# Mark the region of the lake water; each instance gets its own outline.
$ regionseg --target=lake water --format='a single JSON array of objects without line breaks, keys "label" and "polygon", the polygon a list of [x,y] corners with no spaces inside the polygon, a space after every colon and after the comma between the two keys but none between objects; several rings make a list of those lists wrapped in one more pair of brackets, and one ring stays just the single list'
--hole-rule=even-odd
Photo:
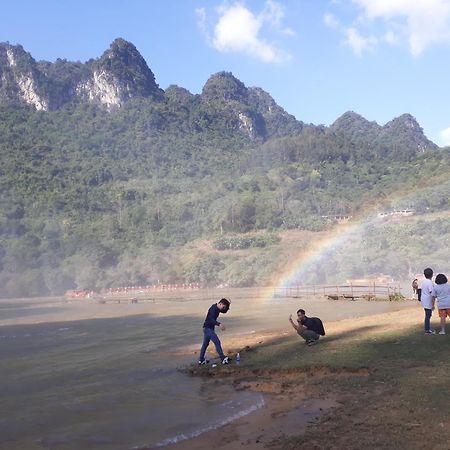
[{"label": "lake water", "polygon": [[327,321],[397,309],[402,305],[386,302],[332,302],[324,300],[276,299],[268,300],[267,293],[242,290],[205,291],[195,296],[167,297],[150,302],[109,304],[100,305],[94,302],[51,299],[0,301],[0,448],[15,450],[50,449],[72,450],[87,449],[136,449],[144,447],[159,447],[211,430],[263,406],[264,398],[258,393],[234,391],[228,381],[213,383],[181,373],[177,368],[198,360],[193,349],[198,350],[201,344],[203,319],[209,306],[223,296],[232,298],[231,311],[222,319],[228,330],[220,335],[225,349],[228,336],[275,330],[292,331],[286,318],[302,306],[310,316],[316,315]]}]

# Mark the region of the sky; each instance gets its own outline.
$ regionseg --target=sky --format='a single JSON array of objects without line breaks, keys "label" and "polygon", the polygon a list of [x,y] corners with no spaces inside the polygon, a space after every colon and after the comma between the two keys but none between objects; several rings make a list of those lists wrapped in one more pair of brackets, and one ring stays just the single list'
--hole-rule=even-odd
[{"label": "sky", "polygon": [[411,113],[423,128],[427,137],[440,146],[450,145],[450,0],[126,0],[26,0],[4,1],[0,11],[0,42],[22,45],[36,60],[54,61],[58,58],[82,62],[101,56],[115,38],[120,37],[132,42],[143,56],[162,90],[175,83],[198,95],[210,76],[220,71],[230,71],[248,87],[260,87],[270,94],[279,105],[299,120],[308,123],[330,125],[346,111],[353,111],[382,125],[404,113]]}]

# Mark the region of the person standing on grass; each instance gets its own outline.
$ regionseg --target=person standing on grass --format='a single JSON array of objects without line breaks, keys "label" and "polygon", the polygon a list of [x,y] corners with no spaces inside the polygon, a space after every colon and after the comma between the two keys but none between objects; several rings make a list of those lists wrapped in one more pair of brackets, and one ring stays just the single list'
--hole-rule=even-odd
[{"label": "person standing on grass", "polygon": [[419,289],[418,280],[416,277],[412,282],[413,294],[418,296],[417,297],[418,301],[420,301],[420,292],[421,290]]},{"label": "person standing on grass", "polygon": [[443,274],[438,274],[435,279],[435,283],[433,295],[433,300],[436,299],[437,301],[438,308],[440,320],[441,330],[439,333],[441,335],[446,335],[445,327],[446,317],[450,317],[450,286],[448,283],[447,277]]},{"label": "person standing on grass", "polygon": [[229,364],[229,358],[225,356],[222,349],[220,340],[215,331],[215,327],[218,326],[223,331],[225,331],[225,327],[221,322],[217,321],[219,314],[221,313],[225,314],[229,310],[231,302],[227,299],[223,298],[220,301],[210,307],[207,313],[203,326],[203,333],[204,335],[198,363],[200,365],[206,365],[208,361],[205,358],[206,350],[211,340],[214,344],[217,352],[223,364]]},{"label": "person standing on grass", "polygon": [[325,336],[325,331],[321,319],[314,317],[307,317],[304,309],[299,309],[297,312],[297,324],[295,324],[292,318],[292,315],[289,316],[289,321],[298,334],[304,339],[306,344],[310,346],[315,344],[321,336]]},{"label": "person standing on grass", "polygon": [[427,268],[423,271],[425,278],[421,283],[421,295],[420,300],[425,313],[424,326],[424,330],[425,334],[435,334],[434,330],[430,328],[430,321],[434,307],[434,296],[433,298],[434,286],[432,280],[433,275],[433,271],[431,268]]}]

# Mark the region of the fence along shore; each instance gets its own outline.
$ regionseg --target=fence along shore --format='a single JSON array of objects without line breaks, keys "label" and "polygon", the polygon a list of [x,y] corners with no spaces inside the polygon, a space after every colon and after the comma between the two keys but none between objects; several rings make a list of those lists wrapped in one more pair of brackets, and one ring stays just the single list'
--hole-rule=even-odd
[{"label": "fence along shore", "polygon": [[371,300],[376,298],[391,299],[402,294],[400,284],[394,283],[375,283],[357,284],[327,285],[310,285],[275,288],[274,293],[274,297],[289,297],[293,298],[323,296],[331,300],[346,299],[352,300],[361,299]]}]

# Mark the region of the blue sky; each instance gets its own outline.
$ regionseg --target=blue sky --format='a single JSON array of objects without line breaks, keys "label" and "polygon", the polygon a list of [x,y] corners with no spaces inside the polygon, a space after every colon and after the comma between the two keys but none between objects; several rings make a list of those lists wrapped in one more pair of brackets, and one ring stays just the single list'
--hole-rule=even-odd
[{"label": "blue sky", "polygon": [[0,14],[0,41],[21,44],[35,59],[53,61],[57,58],[83,61],[99,57],[117,36],[133,42],[154,73],[158,84],[164,89],[174,83],[198,94],[211,74],[224,70],[230,71],[248,86],[258,86],[270,93],[277,103],[298,119],[308,123],[329,125],[346,111],[351,110],[382,125],[405,112],[414,115],[429,138],[440,145],[450,145],[450,0],[244,0],[240,1],[192,0],[81,0],[75,1],[47,0],[19,0],[3,3]]}]

